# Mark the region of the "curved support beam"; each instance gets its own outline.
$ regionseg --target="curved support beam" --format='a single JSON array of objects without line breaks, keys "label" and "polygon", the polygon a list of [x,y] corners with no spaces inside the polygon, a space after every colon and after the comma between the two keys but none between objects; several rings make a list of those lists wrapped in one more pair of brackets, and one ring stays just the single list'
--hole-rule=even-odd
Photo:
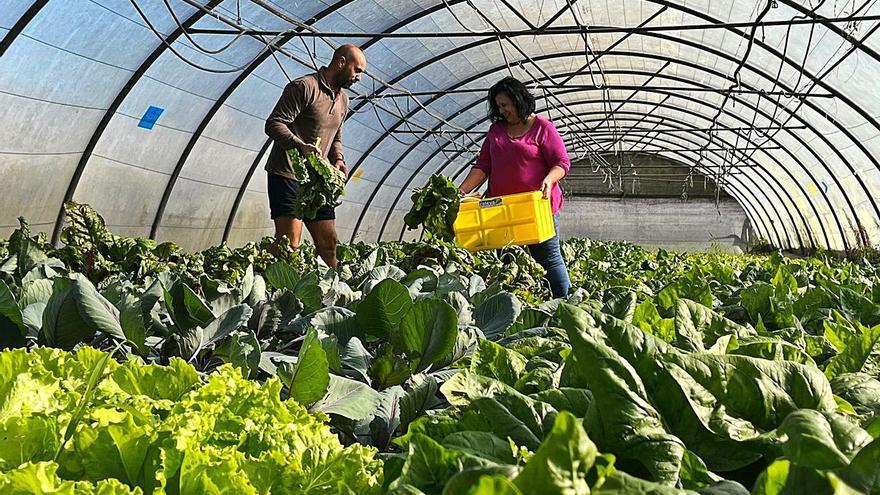
[{"label": "curved support beam", "polygon": [[[151,237],[154,237],[163,216],[165,207],[181,170],[198,138],[216,111],[228,97],[255,68],[268,57],[268,51],[266,56],[255,62],[246,70],[244,74],[233,83],[215,105],[200,125],[179,161],[165,192],[151,230]],[[442,9],[441,4],[395,24],[391,30],[395,30],[405,26],[415,20]],[[309,21],[314,22],[318,19],[337,10],[341,5],[336,4]],[[362,46],[366,48],[380,39],[374,38]],[[828,27],[835,27],[830,23],[822,23]],[[280,44],[286,43],[289,39],[285,39]],[[654,2],[662,5],[666,2]],[[674,9],[678,6],[668,5],[666,7],[672,6]],[[456,0],[452,3],[457,3],[462,0]],[[734,31],[741,35],[746,34]]]},{"label": "curved support beam", "polygon": [[[433,156],[432,154],[432,157],[437,154],[435,152]],[[808,227],[808,225],[804,224],[805,227]],[[443,168],[445,168],[445,164],[444,167],[440,167]],[[707,117],[702,117],[705,118]],[[387,221],[387,216],[386,219]],[[475,123],[474,125],[476,125]],[[820,225],[822,225],[821,223]],[[429,159],[430,159],[430,158],[429,157]],[[778,165],[778,162],[777,163]],[[781,165],[780,164],[780,166],[781,166]],[[411,179],[410,178],[410,180],[411,180]],[[800,186],[800,185],[799,184],[799,186]],[[804,192],[804,194],[805,194],[805,193]],[[399,197],[398,198],[399,200]],[[395,204],[396,206],[396,203]],[[812,205],[811,204],[811,206],[812,206]],[[815,210],[814,209],[814,211],[815,211]],[[387,223],[387,222],[386,221],[386,223]]]},{"label": "curved support beam", "polygon": [[[758,235],[767,239],[771,242],[781,246],[782,239],[775,224],[769,216],[762,203],[758,202],[756,207],[754,203],[744,193],[748,191],[746,187],[742,192],[737,188],[732,188],[727,191],[739,204],[742,208],[748,219]],[[665,151],[671,154],[679,161],[688,161],[688,157],[677,151]],[[457,180],[464,171],[468,170],[469,166],[464,166],[453,176],[453,180]],[[405,231],[405,226],[403,226],[400,232],[399,239],[402,239]],[[759,220],[762,214],[769,219],[767,221]],[[711,155],[709,158],[713,163],[718,164]],[[718,157],[713,152],[714,157]]]},{"label": "curved support beam", "polygon": [[[412,174],[407,181],[406,185],[401,188],[391,207],[386,214],[382,229],[380,232],[380,237],[384,234],[384,230],[396,206],[412,181],[419,173],[439,152],[439,150],[435,150]],[[438,168],[440,170],[444,169],[449,163],[461,154],[459,153],[448,159],[443,165]],[[751,219],[759,228],[769,222],[757,222],[756,217]],[[471,129],[481,123],[483,121],[478,121],[469,125],[466,129]],[[781,246],[782,238],[774,227],[775,234],[778,239],[778,242]],[[763,202],[757,200],[757,203],[763,211],[764,208]],[[769,220],[771,220],[770,215],[765,212],[765,217]],[[478,100],[470,105],[478,104],[482,101]],[[741,200],[744,204],[749,201]],[[767,237],[771,239],[774,237],[769,235]],[[460,111],[468,110],[465,108]],[[468,167],[466,166],[462,170]]]},{"label": "curved support beam", "polygon": [[[773,226],[773,236],[767,235],[772,242],[775,235],[777,245],[783,247],[805,246],[793,214],[788,204],[795,205],[790,193],[781,186],[772,175],[768,174],[778,187],[773,187],[764,175],[757,175],[768,187],[775,198],[770,197],[751,175],[743,173],[737,176],[737,182],[743,185],[742,191],[733,185],[724,189],[733,195],[737,191],[743,199],[744,209],[746,204],[758,212],[757,216],[752,219],[755,225],[766,228],[768,224]],[[700,144],[695,140],[703,133],[695,130],[682,136],[677,134],[676,137],[697,146]],[[677,124],[679,129],[687,129],[694,125],[685,121],[664,115],[664,120]],[[713,151],[708,153],[717,158],[712,164],[719,166],[723,161],[723,153]],[[791,224],[797,237],[797,244],[795,244],[784,226],[786,223]],[[677,156],[682,157],[684,162],[690,163],[694,161],[693,157],[678,151]],[[471,167],[469,162],[462,165],[455,177],[459,176],[463,172]],[[438,168],[442,170],[451,165],[455,157],[449,159]],[[718,142],[730,146],[734,144],[722,138],[717,137]],[[803,213],[795,208],[796,215],[806,224]],[[598,122],[604,117],[604,113],[598,112],[599,116],[591,121]],[[757,162],[753,162],[755,173],[762,168]],[[638,121],[638,118],[621,118],[620,121]],[[777,208],[777,204],[781,204],[784,209],[784,214]],[[744,199],[746,194],[750,195],[754,201]],[[765,209],[768,205],[772,210],[773,215]],[[762,211],[764,220],[757,220]],[[693,135],[695,139],[687,139],[686,135]],[[783,196],[788,198],[788,203],[783,200]],[[702,173],[701,167],[694,167]],[[778,232],[781,226],[783,235]],[[812,234],[809,241],[814,242]],[[633,114],[641,118],[642,114]]]},{"label": "curved support beam", "polygon": [[36,0],[28,9],[16,22],[3,38],[0,42],[0,57],[2,57],[15,40],[24,30],[27,26],[48,3],[49,0]]},{"label": "curved support beam", "polygon": [[[150,232],[150,238],[155,239],[157,233],[164,215],[165,209],[182,170],[195,146],[201,138],[203,133],[215,115],[230,97],[246,79],[272,55],[272,48],[267,46],[265,51],[261,54],[246,68],[241,72],[231,84],[227,86],[223,93],[214,103],[211,108],[205,115],[191,137],[183,151],[167,183],[155,215]],[[337,5],[326,9],[310,19],[308,24],[314,23],[330,14],[343,5],[349,3],[354,0],[345,0]],[[292,33],[281,38],[275,45],[282,46],[295,37]],[[244,190],[253,173],[252,169],[245,178],[241,189]],[[227,223],[223,238],[224,242],[231,224]],[[238,206],[237,202],[230,213],[231,218]],[[304,28],[297,28],[296,32],[301,32]],[[262,152],[257,157],[258,162]]]},{"label": "curved support beam", "polygon": [[[776,177],[772,174],[768,173],[766,177],[758,172],[766,169],[740,151],[741,159],[752,161],[747,172],[754,172],[754,176],[745,171],[737,175],[737,182],[742,184],[755,200],[757,204],[768,204],[782,226],[787,245],[777,244],[784,247],[814,247],[818,245],[801,210],[797,206],[791,193],[781,185]],[[698,148],[700,144],[696,139],[705,139],[700,131],[691,130],[685,134],[694,136],[693,140],[685,138],[678,132],[674,137],[689,143]],[[664,116],[663,120],[646,122],[652,124],[673,121],[676,125],[675,129],[688,131],[688,125],[685,121]],[[617,112],[622,116],[628,114],[634,116],[618,118],[618,121],[636,123],[642,121],[644,115],[632,112]],[[686,163],[699,163],[699,154],[695,152],[677,152],[678,156],[687,157]],[[763,195],[765,202],[755,191],[765,190],[755,179],[761,180],[773,194],[774,198],[764,191]],[[793,243],[785,226],[786,223],[790,224],[797,238],[797,244]],[[724,163],[724,153],[718,152],[710,152],[719,159],[713,162],[719,166]],[[805,228],[808,244],[803,237],[797,223],[795,216],[800,219],[801,223]],[[694,165],[695,169],[705,175],[709,176],[709,167],[702,167]],[[719,143],[732,147],[732,142],[716,137]],[[594,112],[598,117],[592,121],[598,121],[604,116],[604,112]],[[621,141],[628,141],[634,144],[640,142],[636,139],[621,139]],[[767,219],[771,224],[775,224],[772,216],[766,215]],[[718,185],[729,192],[739,189],[725,187]],[[776,164],[781,166],[775,157],[771,157]],[[673,143],[668,139],[663,139],[667,143]],[[781,213],[777,205],[785,211]],[[815,207],[811,205],[817,218]],[[823,233],[827,239],[827,234],[823,229]],[[469,165],[464,165],[465,170]],[[746,184],[745,179],[751,184]],[[672,152],[671,149],[664,152]]]},{"label": "curved support beam", "polygon": [[[710,24],[723,25],[724,21],[712,17],[708,14],[667,0],[644,0],[662,7],[645,19],[651,20],[658,13],[670,8],[703,20]],[[832,22],[824,21],[818,23],[852,44],[856,48],[864,52],[880,63],[880,55],[862,42],[849,35]],[[439,4],[431,8],[395,23],[384,31],[393,32],[403,28],[441,9],[443,6]],[[763,41],[755,38],[755,43],[800,72],[805,72],[803,66],[788,58],[778,51],[770,49]],[[812,19],[822,19],[822,17],[807,9],[793,0],[784,0],[780,2]],[[472,47],[473,43],[455,48],[437,57],[444,58],[450,53],[458,53]],[[731,32],[745,39],[749,38],[749,33],[728,26],[725,30]],[[363,44],[361,48],[365,49],[381,40],[378,36]],[[495,38],[484,41],[478,41],[476,45],[495,43]],[[467,0],[449,0],[446,4],[452,6]],[[375,96],[385,91],[384,87],[370,95]],[[361,108],[367,102],[363,102],[355,107],[355,111]],[[400,81],[399,75],[393,82]],[[641,33],[649,36],[655,33]],[[812,80],[816,81],[815,77],[809,74]],[[661,34],[657,37],[669,37]],[[749,63],[745,67],[750,67]]]},{"label": "curved support beam", "polygon": [[[741,152],[742,159],[751,161],[748,172],[754,171],[757,178],[761,179],[773,193],[775,200],[765,193],[763,202],[761,196],[754,191],[764,190],[753,176],[745,171],[736,175],[736,181],[743,185],[743,191],[736,187],[725,187],[719,184],[726,191],[732,195],[737,191],[743,198],[747,192],[754,198],[756,204],[760,205],[767,222],[774,226],[774,232],[781,243],[774,216],[767,212],[765,205],[769,205],[778,220],[787,244],[775,244],[781,247],[811,247],[817,245],[814,235],[804,217],[802,211],[797,208],[792,196],[778,181],[774,175],[768,173],[768,178],[758,172],[764,168],[755,161]],[[699,163],[699,153],[693,152],[673,151],[673,148],[657,152],[675,153],[680,161],[683,157],[686,163]],[[698,148],[700,144],[695,138],[704,139],[699,131],[692,131],[686,134],[693,135],[695,139],[691,140],[677,133],[674,137],[689,143]],[[718,152],[711,152],[718,160],[713,160],[714,166],[721,166],[724,162],[724,153]],[[806,244],[794,216],[799,218],[810,243]],[[710,167],[706,167],[694,165],[695,170],[709,177]],[[793,243],[788,230],[784,226],[790,224],[797,238],[797,244]],[[618,118],[617,121],[627,121],[638,122],[640,114],[631,113],[634,118]],[[719,143],[730,146],[735,143],[716,137]],[[688,130],[680,125],[684,122],[675,118],[674,122],[679,125],[675,129]],[[640,140],[633,138],[627,138],[620,141],[627,141],[637,144]],[[755,226],[766,227],[765,222],[753,222]],[[669,139],[662,139],[667,143],[674,143]],[[778,205],[784,210],[784,214],[779,210]],[[469,165],[464,165],[462,169],[467,169]],[[671,120],[667,117],[663,117],[666,121]],[[600,111],[597,115],[604,116]],[[618,112],[624,115],[628,112]],[[780,163],[773,157],[774,162]],[[823,234],[827,235],[823,227]],[[656,141],[661,139],[651,138]],[[747,184],[744,179],[749,179]],[[787,202],[782,198],[787,198]],[[768,239],[773,239],[768,235]]]},{"label": "curved support beam", "polygon": [[[726,74],[720,73],[712,69],[695,64],[682,61],[677,61],[670,58],[658,55],[629,52],[609,52],[613,55],[648,58],[663,61],[679,63],[699,71],[708,73],[721,78],[727,78]],[[809,145],[802,139],[796,135],[792,134],[817,160],[828,171],[829,175],[840,189],[843,190],[836,176],[832,173]],[[842,162],[846,163],[839,151],[828,142],[827,137],[816,131],[814,127],[799,116],[795,114],[789,114],[794,118],[806,125],[823,140],[835,151]],[[385,134],[375,141],[374,144],[359,160],[352,169],[355,170],[362,162],[366,155],[382,141],[389,133],[394,131],[401,123],[399,123],[389,127]],[[490,69],[482,73],[477,74],[460,82],[448,89],[455,89],[472,81],[486,76],[493,69]],[[535,58],[536,61],[561,57],[580,55],[579,51],[570,53],[554,54]],[[847,202],[854,219],[858,218],[850,199],[844,192],[843,197]],[[835,208],[829,205],[839,229],[843,230]],[[807,175],[815,182],[816,181],[811,172],[804,167],[802,167]],[[844,232],[841,237],[845,245],[848,245],[848,237]],[[681,81],[699,86],[702,84],[694,81]],[[429,104],[439,98],[439,95],[429,100],[425,104]],[[737,102],[748,105],[744,100],[734,97]],[[415,115],[420,110],[416,109],[411,112],[407,117]],[[502,70],[507,66],[498,66],[493,70],[497,71]],[[729,56],[719,52],[719,56],[730,58]],[[762,112],[765,116],[770,117],[766,112]],[[451,134],[456,135],[456,131],[451,131]],[[661,76],[665,78],[673,78],[669,76]],[[772,98],[764,96],[772,102]],[[702,87],[708,87],[706,84]],[[823,197],[825,196],[823,190]],[[840,130],[845,131],[845,129]]]},{"label": "curved support beam", "polygon": [[[817,85],[822,87],[852,108],[861,115],[876,128],[880,131],[880,124],[871,116],[838,91],[817,78],[780,52],[757,38],[756,44],[794,68],[800,70]],[[461,46],[436,56],[419,64],[397,76],[391,83],[397,82],[417,71],[435,62],[457,53],[486,44],[495,40],[483,40]],[[730,55],[715,49],[701,45],[691,41],[679,39],[658,33],[645,33],[644,35],[688,45],[698,50],[703,50],[736,63],[740,63]],[[876,168],[880,169],[880,164],[874,156],[840,123],[826,115],[830,123],[835,126],[863,152],[873,163]],[[647,0],[655,3],[676,9],[714,23],[720,22],[704,13],[695,11],[679,5],[675,5],[665,0]],[[862,179],[855,172],[846,160],[841,160],[854,175],[867,199],[873,206],[876,217],[880,219],[880,208],[875,200],[868,191]],[[746,62],[744,66],[753,72],[769,80],[776,80],[753,65]],[[368,155],[388,133],[375,141],[364,154]],[[808,101],[802,102],[820,114],[824,114],[816,105]],[[844,194],[856,221],[860,221],[849,198]],[[727,29],[735,34],[745,38],[747,33],[732,29]],[[705,70],[709,68],[692,63],[684,65],[694,65],[700,70]],[[360,160],[352,169],[353,173],[360,164]],[[828,170],[831,177],[837,182],[836,177]],[[382,88],[373,95],[383,92],[386,88]],[[363,101],[354,110],[367,103]],[[583,56],[582,52],[577,52],[577,56]],[[844,243],[848,237],[843,235]],[[599,57],[607,53],[600,52]],[[785,86],[779,83],[780,88]],[[864,48],[860,42],[859,47]],[[391,128],[397,128],[396,124]],[[681,63],[685,61],[675,61]],[[456,87],[463,84],[459,83]],[[536,59],[541,57],[532,57]],[[820,162],[826,168],[824,163]]]},{"label": "curved support beam", "polygon": [[[83,153],[72,177],[59,210],[56,220],[51,240],[53,244],[57,244],[64,220],[64,204],[72,199],[82,177],[85,168],[99,140],[120,106],[150,67],[166,52],[167,46],[175,42],[184,32],[188,28],[205,16],[205,12],[198,10],[188,18],[163,41],[154,50],[141,64],[122,88],[105,113],[89,141]],[[206,8],[212,8],[220,4],[223,0],[211,0],[206,4]]]},{"label": "curved support beam", "polygon": [[[657,3],[668,7],[672,7],[686,12],[692,15],[708,20],[711,22],[721,23],[713,19],[707,15],[679,6],[670,4],[669,2],[657,1],[653,3]],[[398,23],[397,23],[393,29],[398,29],[406,25],[414,20],[422,17],[427,14],[428,15],[433,12],[439,9],[439,5],[435,8],[433,8],[426,12],[420,13],[419,15],[413,16]],[[799,6],[793,2],[789,0],[783,0],[783,3],[801,11],[815,18],[819,17],[813,14],[812,15],[805,9]],[[781,59],[790,65],[794,67],[798,68],[802,70],[804,68],[798,66],[792,61],[783,56],[776,52],[776,55]],[[843,35],[842,31],[836,30],[836,26],[830,23],[825,23],[821,23],[826,27],[835,31],[838,35]],[[377,39],[373,39],[365,44],[364,47],[365,48],[379,40]],[[737,34],[744,37],[746,33],[734,30],[730,30]],[[857,46],[860,50],[865,48],[861,43],[857,43]],[[846,242],[847,237],[843,234],[842,239]],[[764,45],[759,40],[755,40],[760,45]],[[458,3],[459,0],[454,0],[450,3]],[[871,54],[876,60],[876,53]],[[766,49],[769,47],[762,46]],[[384,91],[384,87],[383,89],[378,92]],[[751,68],[755,72],[759,72]],[[365,155],[369,154],[369,151],[365,154]],[[867,152],[867,156],[871,156]],[[382,187],[380,183],[378,187]],[[383,138],[381,138],[376,141],[379,141]],[[809,227],[806,224],[805,227]],[[815,82],[815,78],[813,77],[813,78]],[[351,171],[353,171],[357,168],[356,168]],[[830,175],[833,177],[833,174]],[[876,204],[875,209],[876,211]],[[839,226],[839,220],[838,223]]]},{"label": "curved support beam", "polygon": [[[482,99],[477,99],[469,105],[463,108],[462,111],[467,110],[473,107],[474,105],[482,103]],[[844,233],[838,221],[838,227],[842,237],[844,239],[844,243],[846,238]],[[633,73],[640,75],[648,75],[644,73],[639,74],[637,71],[621,71],[623,74],[623,72],[632,74]],[[741,103],[750,107],[751,108],[755,108],[746,102],[742,102],[744,101],[737,100],[738,103]],[[830,202],[828,202],[829,208],[836,216],[836,212],[832,205],[831,207]],[[805,171],[808,175],[812,177],[808,169],[807,169],[801,165],[801,166]],[[792,155],[789,155],[793,158],[792,159],[799,163],[800,163],[798,158]],[[672,76],[663,76],[661,77],[672,79],[676,79],[676,77]],[[802,144],[806,147],[807,147],[806,143],[805,143],[796,136],[794,138],[800,140]],[[701,101],[697,100],[691,100],[695,103],[699,104],[703,104]],[[824,232],[824,225],[822,225],[823,230],[823,234],[825,234],[826,241],[827,243],[827,233]],[[394,202],[395,206],[399,201],[400,195],[398,195],[398,199]],[[701,114],[695,114],[702,118],[707,118],[708,120],[708,117],[700,115]],[[700,86],[700,84],[695,82],[691,82],[691,84],[696,84],[694,85]],[[814,209],[814,213],[818,216],[818,214],[815,210],[815,206],[811,205]],[[740,119],[743,123],[747,125],[748,123],[749,122],[742,121],[742,119]],[[804,225],[804,227],[808,229],[810,225]],[[806,192],[802,190],[802,193],[806,196]],[[658,90],[657,91],[653,90],[652,90],[650,91],[658,92],[662,92]],[[789,173],[790,178],[795,179]],[[393,207],[392,210],[389,210],[389,214],[393,211]],[[769,118],[770,116],[766,114],[764,115]],[[433,157],[436,153],[435,151],[435,153],[431,155]],[[422,170],[420,166],[418,170]],[[787,170],[783,168],[787,173],[788,171]],[[380,185],[376,187],[381,187],[381,182]],[[386,225],[387,223],[387,216],[386,218]],[[828,201],[826,197],[826,202]],[[649,89],[651,88],[647,88],[645,89]],[[440,127],[438,126],[434,128]],[[409,183],[408,181],[407,186]],[[501,69],[500,67],[499,70]],[[684,82],[686,81],[681,81]],[[570,89],[569,92],[571,91]],[[459,114],[461,113],[460,111]],[[429,157],[428,160],[430,159]],[[412,180],[411,178],[410,181]]]},{"label": "curved support beam", "polygon": [[269,138],[263,145],[255,157],[243,181],[232,206],[230,210],[222,238],[222,243],[227,241],[238,210],[241,202],[249,184],[262,158],[269,149],[273,139]]},{"label": "curved support beam", "polygon": [[[775,223],[768,213],[763,203],[757,200],[754,194],[750,195],[757,202],[757,207],[752,203],[752,199],[748,198],[745,193],[752,191],[748,188],[744,188],[742,192],[736,187],[727,190],[728,193],[739,203],[757,234],[767,239],[776,246],[783,246],[781,237]],[[682,153],[675,151],[664,151],[675,156],[677,160],[686,162],[691,160]],[[469,169],[468,164],[459,169],[452,177],[453,181],[457,181],[461,174]],[[720,158],[719,154],[712,152],[709,157],[716,166],[719,162],[711,158],[712,156]],[[403,226],[398,239],[402,239],[405,231],[405,226]],[[765,221],[757,220],[763,215],[767,220]],[[452,164],[448,162],[444,167],[450,165]]]},{"label": "curved support beam", "polygon": [[[824,191],[820,191],[823,199],[832,215],[845,248],[849,248],[849,242],[844,228],[838,216],[838,211],[827,196]],[[701,100],[666,90],[662,90],[645,87],[641,91],[667,95],[686,100],[690,103],[701,106],[706,104]],[[840,160],[844,161],[842,154],[830,144],[826,136],[819,134],[813,126],[796,114],[791,114],[791,116],[819,135],[822,140],[835,152]],[[813,174],[798,157],[794,155],[787,149],[783,149],[789,156],[802,170],[813,183],[820,183]],[[825,164],[822,160],[803,138],[795,133],[790,133],[791,137],[813,156],[817,163]],[[755,111],[772,122],[779,123],[769,113],[747,102],[734,97],[736,103]],[[858,218],[851,201],[835,175],[828,171],[830,176],[841,192],[850,209],[854,219]],[[807,193],[802,184],[796,180],[792,173],[777,160],[773,158],[776,163],[797,186],[803,197],[808,198]],[[676,107],[671,107],[673,110],[690,114],[698,118],[709,120],[706,115]],[[748,121],[737,115],[725,110],[723,114],[733,118],[745,125],[749,125]],[[825,231],[824,224],[820,222],[826,245],[830,245],[827,232]],[[816,218],[821,218],[812,201],[808,201]],[[637,71],[620,71],[620,73],[639,75],[650,75]],[[810,226],[804,222],[803,227],[810,233]],[[674,80],[678,80],[678,78],[670,76],[661,76]],[[655,102],[641,102],[647,105],[655,105]],[[779,144],[773,136],[769,141]],[[781,187],[771,173],[771,178]],[[633,101],[627,100],[620,102],[625,103]],[[699,87],[700,83],[693,83]]]},{"label": "curved support beam", "polygon": [[[818,16],[804,8],[788,0],[783,0],[783,3],[804,13],[808,16],[814,18],[818,18]],[[823,23],[822,24],[831,29],[841,36],[846,36],[841,31],[834,26],[829,23]],[[864,45],[860,42],[856,42],[856,47],[863,50],[865,49]],[[782,56],[779,56],[777,51],[777,56],[782,59],[789,63],[789,64],[795,66],[792,62],[786,59]],[[871,53],[872,58],[878,60],[877,53]],[[848,238],[844,235],[842,235],[842,240],[846,243]],[[814,156],[816,155],[815,151],[811,148],[807,147]],[[861,150],[868,156],[873,159],[872,155],[868,154],[866,150]],[[841,125],[835,121],[831,122],[839,127]],[[668,3],[664,2],[657,2],[663,4],[668,5]],[[832,174],[830,174],[835,180],[836,182],[836,177]],[[844,194],[844,195],[849,203],[849,198]],[[839,220],[836,220],[839,227],[840,225]],[[877,127],[876,122],[874,122],[875,128]],[[875,213],[877,209],[875,202]],[[865,189],[863,183],[862,185],[863,190]],[[852,206],[850,202],[850,207],[852,210]],[[858,215],[854,215],[856,219]],[[814,106],[813,108],[815,111],[816,109]],[[867,116],[863,114],[864,117],[868,117]],[[849,105],[853,106],[850,102]],[[833,146],[832,149],[836,150]],[[393,207],[392,210],[388,210],[393,212]],[[852,140],[852,136],[848,136],[851,138]],[[832,207],[832,213],[834,210]],[[836,218],[836,212],[835,214],[835,220]],[[701,15],[697,17],[702,17]],[[800,69],[802,70],[802,66]],[[875,165],[876,167],[876,160]]]},{"label": "curved support beam", "polygon": [[[880,61],[880,54],[868,45],[845,32],[841,27],[832,22],[822,21],[821,25],[845,40],[851,44],[855,48],[863,52],[879,63]],[[782,0],[783,4],[799,12],[804,16],[813,19],[823,19],[823,17],[817,14],[803,5],[791,0]]]},{"label": "curved support beam", "polygon": [[[93,136],[92,140],[78,166],[73,179],[68,190],[68,194],[65,195],[65,201],[71,199],[82,174],[82,169],[87,161],[93,150],[97,140],[100,136],[107,124],[106,122],[102,121],[102,124],[97,132]],[[669,4],[669,2],[659,1],[652,2],[669,7],[672,7],[687,13],[702,18],[710,20],[710,22],[717,22],[707,15],[679,6]],[[57,239],[57,235],[60,231],[60,227],[63,223],[63,209],[62,207],[59,213],[59,218],[56,222],[55,231],[52,237]],[[423,12],[410,18],[410,20],[422,17],[442,8],[442,6],[438,5],[431,8],[427,13]],[[856,43],[856,47],[864,51],[876,59],[877,58],[877,54],[859,42],[860,43]],[[833,31],[838,35],[845,36],[845,33],[838,29],[833,24],[823,22],[822,24]],[[803,12],[807,12],[806,9],[799,6],[794,2],[789,0],[782,0],[786,5],[790,5],[792,8],[799,9]],[[117,107],[118,109],[118,104],[112,106],[105,117],[105,118],[109,123],[108,115],[111,119]],[[158,227],[161,220],[161,215],[158,215],[151,230],[155,231]],[[173,185],[171,185],[163,196],[165,199],[162,204],[162,209],[164,209],[164,204],[170,195],[170,191]],[[331,13],[337,10],[341,6],[337,4],[325,10]],[[868,154],[866,150],[862,147],[863,152],[874,161],[876,166],[876,161],[872,155]],[[188,157],[184,156],[180,160],[179,164],[181,168]],[[209,8],[213,8],[219,2],[213,1],[208,4]],[[745,33],[735,30],[731,30],[735,33],[741,36],[745,36]],[[877,211],[877,207],[876,202],[870,196],[868,196]],[[121,93],[117,100],[121,101],[124,97]],[[405,25],[408,21],[404,21],[396,24],[401,25]],[[794,64],[783,57],[779,57],[781,58],[790,64]],[[856,175],[856,179],[861,183],[861,178]],[[463,0],[453,0],[453,4]],[[127,90],[124,89],[123,93],[127,93],[131,88]],[[197,13],[192,17],[197,17],[201,15]],[[140,77],[140,75],[135,75],[135,79]],[[200,126],[200,129],[204,129],[206,126]],[[812,15],[812,17],[817,18],[819,16]],[[193,19],[191,18],[187,20],[187,23]],[[759,40],[755,41],[760,45]],[[176,171],[179,176],[179,170],[176,170]],[[175,176],[172,182],[177,179]],[[170,40],[174,34],[168,38]],[[835,122],[835,124],[839,126],[840,124]],[[863,189],[865,189],[863,183],[862,185]],[[206,120],[210,120],[209,116]],[[188,150],[185,154],[189,154]],[[847,239],[845,235],[843,239]],[[859,112],[861,109],[857,109]]]}]

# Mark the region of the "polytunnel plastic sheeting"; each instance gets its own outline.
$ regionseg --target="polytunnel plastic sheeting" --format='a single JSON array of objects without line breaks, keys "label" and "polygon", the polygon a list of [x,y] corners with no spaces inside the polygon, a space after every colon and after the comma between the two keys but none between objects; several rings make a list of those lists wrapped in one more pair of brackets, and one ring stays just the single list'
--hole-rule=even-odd
[{"label": "polytunnel plastic sheeting", "polygon": [[[409,0],[278,1],[169,0],[180,26],[161,0],[90,0],[85,2],[0,0],[0,172],[11,179],[0,184],[0,233],[8,234],[23,214],[36,230],[58,233],[62,202],[72,199],[93,204],[117,233],[174,240],[188,248],[199,248],[225,240],[237,245],[271,232],[263,167],[270,142],[263,132],[265,120],[287,82],[327,63],[334,44],[351,41],[365,48],[369,74],[350,90],[352,114],[345,124],[346,157],[353,174],[337,215],[340,240],[412,239],[418,232],[404,232],[401,218],[410,206],[411,191],[437,170],[461,180],[471,165],[488,127],[484,89],[511,72],[532,87],[542,114],[549,115],[562,133],[573,159],[591,159],[614,142],[673,158],[711,176],[724,164],[736,171],[718,181],[742,206],[758,234],[786,248],[821,246],[842,249],[880,241],[880,101],[876,97],[880,68],[877,1],[848,3],[780,1],[761,18],[762,22],[856,17],[852,22],[764,25],[750,43],[751,25],[721,25],[754,22],[767,2],[578,1],[572,9],[565,1]],[[346,33],[464,33],[470,36],[408,38],[341,36]],[[716,29],[632,30],[603,31],[601,26],[628,27],[716,25]],[[340,34],[331,38],[269,34],[307,26],[319,32]],[[237,37],[225,18],[267,33]],[[548,34],[545,29],[570,28],[587,25],[587,46],[580,33]],[[152,128],[138,127],[150,106],[162,111]],[[528,36],[485,36],[493,30],[532,30]],[[723,152],[702,151],[709,147],[743,147],[730,161]],[[221,29],[228,34],[192,34],[193,29]],[[802,99],[772,92],[810,94]],[[282,49],[272,55],[266,41]]]}]

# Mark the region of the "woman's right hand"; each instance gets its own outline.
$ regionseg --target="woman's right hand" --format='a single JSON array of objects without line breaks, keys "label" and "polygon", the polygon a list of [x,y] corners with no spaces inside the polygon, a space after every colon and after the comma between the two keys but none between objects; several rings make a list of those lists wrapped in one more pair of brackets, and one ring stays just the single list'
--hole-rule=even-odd
[{"label": "woman's right hand", "polygon": [[541,185],[542,199],[549,199],[551,195],[552,189],[554,183],[545,178]]},{"label": "woman's right hand", "polygon": [[473,168],[459,187],[459,193],[462,195],[467,195],[479,187],[488,177],[486,173],[476,168]]}]

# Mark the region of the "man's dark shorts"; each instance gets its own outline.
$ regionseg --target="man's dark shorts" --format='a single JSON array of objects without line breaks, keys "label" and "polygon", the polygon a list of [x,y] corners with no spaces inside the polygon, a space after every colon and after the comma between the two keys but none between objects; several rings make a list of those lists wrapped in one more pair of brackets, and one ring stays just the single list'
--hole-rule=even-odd
[{"label": "man's dark shorts", "polygon": [[[283,216],[294,216],[293,212],[298,201],[300,185],[297,181],[272,173],[268,173],[268,192],[270,208],[270,215],[273,220]],[[301,219],[306,222],[328,220],[335,220],[335,208],[330,205],[325,205],[319,208],[314,218]]]}]

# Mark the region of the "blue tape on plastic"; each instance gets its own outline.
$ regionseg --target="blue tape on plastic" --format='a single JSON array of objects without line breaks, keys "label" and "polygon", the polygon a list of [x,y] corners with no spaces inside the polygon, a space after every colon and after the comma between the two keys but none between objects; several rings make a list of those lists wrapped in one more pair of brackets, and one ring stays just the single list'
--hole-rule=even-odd
[{"label": "blue tape on plastic", "polygon": [[150,106],[146,111],[143,116],[138,125],[138,127],[148,129],[152,129],[155,124],[165,109],[158,107],[154,106]]}]

